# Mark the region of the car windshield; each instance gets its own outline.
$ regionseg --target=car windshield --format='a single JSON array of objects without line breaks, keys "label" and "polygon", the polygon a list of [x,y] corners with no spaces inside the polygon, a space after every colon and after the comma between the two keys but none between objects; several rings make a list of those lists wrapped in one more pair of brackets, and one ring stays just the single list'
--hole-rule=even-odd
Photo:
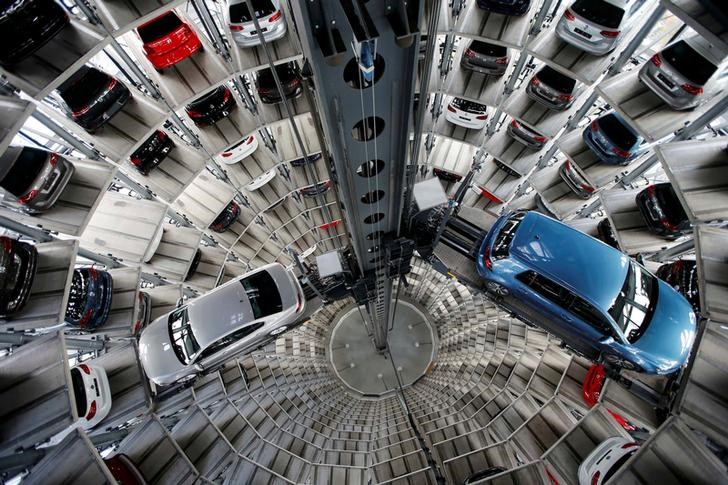
[{"label": "car windshield", "polygon": [[86,415],[87,403],[86,393],[83,378],[80,371],[75,367],[71,369],[71,377],[74,394],[76,405],[77,414],[80,418]]},{"label": "car windshield", "polygon": [[[229,10],[230,18],[230,22],[235,23],[252,22],[253,19],[250,15],[247,6],[247,2],[244,1],[239,3],[230,5]],[[255,12],[256,18],[264,17],[274,13],[276,9],[271,0],[252,0],[251,3]]]},{"label": "car windshield", "polygon": [[469,48],[474,51],[480,54],[489,56],[498,57],[505,57],[507,54],[507,48],[503,46],[493,44],[480,41],[474,41],[470,44]]},{"label": "car windshield", "polygon": [[[280,82],[284,84],[291,81],[297,77],[296,69],[290,64],[284,64],[275,66]],[[258,72],[257,77],[258,82],[266,85],[275,86],[275,80],[271,69],[269,67]]]},{"label": "car windshield", "polygon": [[170,314],[168,321],[170,338],[174,352],[180,362],[186,365],[190,364],[193,360],[200,348],[192,330],[188,315],[187,307],[183,307]]},{"label": "car windshield", "polygon": [[206,108],[208,104],[217,104],[222,102],[224,98],[227,88],[224,86],[220,86],[207,93],[191,102],[186,108]]},{"label": "car windshield", "polygon": [[619,28],[620,24],[625,13],[623,9],[602,0],[578,0],[570,7],[573,12],[590,21],[602,26],[609,28]]},{"label": "car windshield", "polygon": [[172,12],[157,18],[149,23],[142,26],[137,29],[140,37],[144,43],[149,43],[161,38],[172,32],[182,25],[182,22],[177,15]]},{"label": "car windshield", "polygon": [[64,84],[58,89],[61,96],[71,110],[76,111],[85,108],[95,95],[107,85],[111,77],[99,70],[91,68],[86,68],[84,74],[74,82],[68,85]]},{"label": "car windshield", "polygon": [[697,52],[684,41],[681,40],[662,51],[662,55],[669,64],[679,71],[681,75],[685,77],[694,84],[704,85],[717,69],[717,67]]},{"label": "car windshield", "polygon": [[566,94],[572,93],[576,84],[575,80],[559,72],[548,66],[544,66],[536,75],[537,79],[551,88]]},{"label": "car windshield", "polygon": [[602,129],[609,140],[620,148],[627,151],[631,150],[637,141],[637,137],[632,131],[627,128],[625,124],[618,119],[616,115],[610,114],[598,119],[599,128]]},{"label": "car windshield", "polygon": [[487,106],[482,104],[471,101],[461,98],[453,98],[452,104],[459,109],[463,110],[470,113],[485,113],[487,110]]},{"label": "car windshield", "polygon": [[628,267],[627,275],[623,286],[609,310],[610,314],[630,343],[635,343],[646,331],[654,312],[658,297],[658,285],[654,276],[633,261],[631,261]]},{"label": "car windshield", "polygon": [[282,311],[282,303],[280,294],[278,291],[276,283],[270,274],[266,271],[261,271],[239,281],[245,290],[251,305],[255,319],[263,318]]},{"label": "car windshield", "polygon": [[509,253],[509,248],[516,234],[518,227],[525,216],[525,212],[518,212],[508,219],[499,233],[496,237],[493,246],[491,258],[498,259],[508,257]]},{"label": "car windshield", "polygon": [[672,224],[677,225],[689,219],[675,191],[670,184],[666,183],[667,184],[659,184],[656,188],[655,195],[665,216]]},{"label": "car windshield", "polygon": [[18,198],[29,192],[33,187],[33,183],[38,176],[43,170],[48,159],[48,152],[38,149],[24,147],[8,172],[0,183],[3,188]]}]

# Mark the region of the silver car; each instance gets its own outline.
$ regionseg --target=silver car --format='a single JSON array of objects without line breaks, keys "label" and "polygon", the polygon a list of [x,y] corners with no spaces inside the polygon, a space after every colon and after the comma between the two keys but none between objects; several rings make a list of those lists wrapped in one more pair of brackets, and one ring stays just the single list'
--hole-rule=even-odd
[{"label": "silver car", "polygon": [[460,63],[463,68],[487,75],[500,76],[504,74],[508,65],[510,59],[506,47],[477,40],[473,40],[463,52]]},{"label": "silver car", "polygon": [[520,143],[533,150],[541,150],[549,139],[545,136],[515,119],[512,119],[507,128],[507,134]]},{"label": "silver car", "polygon": [[547,108],[556,111],[563,111],[572,106],[576,95],[580,89],[580,84],[575,80],[561,73],[547,65],[533,75],[526,88],[526,93],[528,97]]},{"label": "silver car", "polygon": [[[253,19],[248,9],[246,0],[228,0],[227,19],[232,36],[235,42],[242,47],[253,47],[261,44]],[[287,29],[285,18],[279,0],[250,0],[266,43],[275,41],[285,36]]]},{"label": "silver car", "polygon": [[722,57],[716,50],[714,46],[700,36],[693,36],[673,43],[655,55],[643,65],[639,72],[639,78],[646,86],[671,107],[678,110],[694,108],[698,105],[705,91],[710,89],[709,84],[714,85],[718,84],[720,75],[717,75]]},{"label": "silver car", "polygon": [[192,379],[199,373],[216,366],[242,351],[251,349],[266,342],[271,337],[283,333],[299,319],[306,305],[302,289],[295,276],[280,264],[274,263],[240,276],[181,307],[156,319],[142,330],[139,340],[140,360],[149,379],[159,386],[169,385],[179,381]]},{"label": "silver car", "polygon": [[638,18],[637,12],[644,4],[646,0],[576,0],[570,7],[565,10],[556,27],[556,33],[563,41],[591,54],[599,56],[607,54],[615,48],[619,40],[624,37]]},{"label": "silver car", "polygon": [[584,199],[588,199],[598,190],[591,184],[578,166],[567,159],[559,168],[559,174],[562,179],[574,194]]}]

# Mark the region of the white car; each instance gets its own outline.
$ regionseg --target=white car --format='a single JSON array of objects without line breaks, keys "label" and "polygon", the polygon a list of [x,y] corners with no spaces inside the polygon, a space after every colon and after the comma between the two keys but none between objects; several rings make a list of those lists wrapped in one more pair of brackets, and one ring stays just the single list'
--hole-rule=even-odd
[{"label": "white car", "polygon": [[88,430],[100,423],[108,414],[112,406],[112,396],[106,372],[103,367],[85,362],[71,368],[71,379],[79,422],[82,428]]},{"label": "white car", "polygon": [[159,387],[194,378],[198,373],[222,363],[242,351],[251,349],[284,332],[299,319],[306,305],[303,291],[296,277],[279,263],[274,263],[240,276],[175,310],[158,318],[144,328],[139,339],[139,352],[142,365],[149,379]]},{"label": "white car", "polygon": [[[248,9],[246,0],[228,0],[227,17],[228,24],[234,41],[242,47],[252,47],[260,45],[260,40],[252,17]],[[285,18],[279,0],[252,0],[251,3],[255,11],[254,14],[257,19],[266,43],[272,42],[285,36],[287,29]]]},{"label": "white car", "polygon": [[639,448],[638,444],[622,437],[611,437],[604,441],[591,452],[581,464],[578,469],[579,485],[601,485],[611,478]]},{"label": "white car", "polygon": [[461,98],[455,97],[450,102],[447,107],[446,116],[446,120],[452,123],[468,129],[481,129],[485,127],[488,118],[487,109],[487,105],[478,103]]},{"label": "white car", "polygon": [[259,143],[255,134],[250,134],[249,136],[241,138],[240,140],[222,151],[222,152],[215,156],[215,161],[223,164],[232,165],[239,162],[245,158],[253,154],[257,150]]}]

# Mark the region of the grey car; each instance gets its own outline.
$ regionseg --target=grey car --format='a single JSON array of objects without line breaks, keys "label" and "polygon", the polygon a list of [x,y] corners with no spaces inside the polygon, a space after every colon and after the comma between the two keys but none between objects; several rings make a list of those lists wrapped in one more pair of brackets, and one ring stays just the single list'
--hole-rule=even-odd
[{"label": "grey car", "polygon": [[715,86],[721,81],[719,71],[722,57],[708,41],[698,36],[693,36],[673,43],[654,55],[650,60],[643,65],[639,72],[639,79],[653,92],[672,108],[679,110],[695,108],[705,96],[705,92],[711,89],[709,85]]},{"label": "grey car", "polygon": [[520,143],[533,150],[541,150],[549,139],[540,133],[514,118],[508,125],[507,132],[511,137]]},{"label": "grey car", "polygon": [[36,214],[44,212],[52,208],[67,185],[74,172],[74,166],[63,157],[55,153],[36,148],[15,146],[8,148],[0,158],[0,187],[2,191],[0,204],[31,214]]},{"label": "grey car", "polygon": [[194,378],[199,373],[217,366],[238,353],[255,348],[287,330],[300,318],[305,306],[304,294],[296,277],[279,263],[273,263],[236,278],[181,307],[156,319],[142,330],[139,340],[139,354],[142,365],[149,379],[157,385],[163,386]]},{"label": "grey car", "polygon": [[567,186],[578,196],[584,199],[588,199],[596,192],[596,188],[591,184],[578,166],[567,159],[559,168],[559,174]]},{"label": "grey car", "polygon": [[[228,0],[227,17],[228,25],[235,43],[242,47],[253,47],[261,44],[253,18],[250,14],[246,0]],[[252,0],[251,4],[263,37],[266,43],[272,42],[285,36],[287,29],[285,18],[279,0]]]},{"label": "grey car", "polygon": [[612,51],[631,28],[639,17],[638,12],[646,0],[576,0],[570,7],[565,10],[556,27],[556,33],[563,41],[576,47],[590,54],[599,56],[604,55]]},{"label": "grey car", "polygon": [[477,40],[473,40],[463,52],[461,59],[461,67],[483,74],[496,76],[500,76],[505,73],[509,60],[508,50],[506,47]]},{"label": "grey car", "polygon": [[533,100],[547,108],[556,111],[563,111],[571,107],[578,92],[581,86],[577,81],[563,74],[547,65],[533,75],[526,88],[526,94]]}]

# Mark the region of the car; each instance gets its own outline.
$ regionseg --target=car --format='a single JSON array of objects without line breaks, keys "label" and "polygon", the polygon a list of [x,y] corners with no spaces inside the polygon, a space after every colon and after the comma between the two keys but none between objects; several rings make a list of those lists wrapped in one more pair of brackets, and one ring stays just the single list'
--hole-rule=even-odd
[{"label": "car", "polygon": [[252,348],[286,331],[299,319],[306,306],[303,291],[296,277],[279,263],[273,263],[239,276],[163,316],[156,319],[143,330],[139,340],[139,352],[141,363],[148,378],[156,385],[165,386],[183,380],[191,379],[204,370],[213,368],[241,351]]},{"label": "car", "polygon": [[611,367],[650,374],[671,374],[679,370],[687,360],[696,335],[696,317],[688,301],[671,287],[653,275],[639,263],[589,235],[535,211],[514,211],[498,218],[485,237],[476,258],[476,266],[486,291],[495,301],[529,324],[540,327],[562,340],[566,346],[589,359],[603,361]]},{"label": "car", "polygon": [[676,239],[691,230],[691,223],[670,182],[650,185],[637,194],[635,200],[638,208],[648,229],[652,232],[667,239]]},{"label": "car", "polygon": [[21,0],[3,2],[0,12],[0,65],[7,67],[19,63],[31,55],[52,39],[69,24],[69,16],[60,4],[52,0]]},{"label": "car", "polygon": [[246,190],[252,192],[264,186],[276,177],[278,172],[275,168],[273,168],[265,172],[264,172],[256,177],[243,187],[246,189]]},{"label": "car", "polygon": [[473,40],[463,52],[460,64],[462,68],[470,70],[487,75],[500,76],[504,74],[510,59],[507,48],[499,45],[477,40]]},{"label": "car", "polygon": [[465,485],[475,484],[477,482],[484,479],[498,474],[507,471],[507,469],[500,466],[496,466],[483,469],[473,473],[466,478],[462,483]]},{"label": "car", "polygon": [[528,148],[534,150],[539,150],[543,148],[548,140],[548,137],[542,135],[542,134],[520,122],[513,117],[507,128],[507,133],[516,141],[524,145]]},{"label": "car", "polygon": [[233,223],[237,221],[241,211],[240,206],[235,201],[231,201],[219,215],[215,219],[210,225],[210,229],[215,232],[220,233],[225,232]]},{"label": "car", "polygon": [[597,231],[599,240],[603,241],[610,246],[618,250],[621,250],[620,246],[611,224],[608,218],[603,218],[597,225]]},{"label": "car", "polygon": [[376,45],[374,40],[361,42],[358,60],[358,64],[362,77],[366,83],[371,83],[374,78],[375,63]]},{"label": "car", "polygon": [[644,63],[639,72],[638,77],[647,87],[673,109],[682,110],[695,108],[705,97],[704,93],[711,90],[709,84],[717,84],[718,78],[723,76],[719,69],[722,59],[722,55],[716,52],[712,44],[698,35],[676,41],[651,57],[649,61]]},{"label": "car", "polygon": [[331,180],[325,181],[310,185],[306,187],[299,189],[299,193],[305,197],[312,198],[318,195],[325,194],[332,186]]},{"label": "car", "polygon": [[74,270],[65,316],[65,322],[78,330],[92,331],[106,323],[111,309],[113,289],[113,279],[109,273],[92,267],[78,268]]},{"label": "car", "polygon": [[468,129],[481,129],[485,127],[488,118],[487,109],[487,105],[482,104],[467,100],[463,98],[455,97],[448,104],[445,119],[450,122]]},{"label": "car", "polygon": [[159,72],[176,64],[203,49],[202,43],[194,30],[186,23],[181,20],[174,11],[171,10],[140,26],[135,30],[143,43],[143,52],[154,68]]},{"label": "car", "polygon": [[0,242],[2,246],[2,253],[0,253],[0,277],[0,316],[6,318],[18,313],[27,302],[37,269],[38,254],[35,246],[4,236],[0,236]]},{"label": "car", "polygon": [[312,164],[316,162],[322,158],[322,152],[317,152],[319,153],[310,154],[306,157],[302,157],[294,159],[289,162],[291,166],[296,167],[302,167],[308,164]]},{"label": "car", "polygon": [[619,436],[617,437],[611,437],[602,442],[589,454],[579,466],[578,471],[579,485],[600,485],[609,481],[612,477],[639,449],[639,445],[632,440]]},{"label": "car", "polygon": [[530,6],[530,0],[477,0],[477,6],[482,9],[492,12],[505,15],[516,16],[522,16],[527,12]]},{"label": "car", "polygon": [[156,130],[145,142],[134,151],[130,157],[130,162],[141,174],[146,176],[163,161],[175,145],[171,138],[163,130]]},{"label": "car", "polygon": [[113,476],[120,485],[146,485],[147,483],[145,479],[134,463],[126,454],[121,453],[117,453],[114,455],[103,460],[105,464]]},{"label": "car", "polygon": [[526,88],[526,93],[528,97],[547,108],[556,111],[564,111],[571,107],[579,90],[580,86],[578,82],[570,77],[563,74],[547,65],[544,65],[541,69],[532,76]]},{"label": "car", "polygon": [[619,40],[623,38],[639,18],[638,12],[646,0],[575,0],[564,12],[558,22],[555,30],[558,37],[567,43],[587,53],[597,56],[605,55],[615,49]]},{"label": "car", "polygon": [[106,371],[103,367],[86,361],[70,369],[72,389],[79,423],[85,430],[91,429],[100,423],[108,415],[112,405],[112,395]]},{"label": "car", "polygon": [[[282,87],[285,99],[293,99],[301,95],[303,90],[301,77],[297,65],[292,61],[287,63],[276,65],[275,69]],[[263,103],[268,104],[275,104],[283,101],[277,88],[271,68],[261,69],[256,75],[255,82],[258,95]]]},{"label": "car", "polygon": [[88,132],[93,133],[105,124],[119,112],[131,98],[131,92],[122,82],[98,69],[84,65],[75,73],[60,85],[57,91],[62,101],[61,107],[69,117]]},{"label": "car", "polygon": [[49,211],[57,202],[70,180],[75,171],[74,166],[64,157],[56,153],[32,147],[13,146],[8,148],[0,157],[0,186],[2,190],[0,196],[0,204],[30,214],[38,214]]},{"label": "car", "polygon": [[142,261],[145,263],[149,263],[154,256],[161,243],[162,239],[164,235],[164,224],[160,224],[146,249],[144,254],[142,257]]},{"label": "car", "polygon": [[151,308],[152,310],[151,299],[149,293],[140,290],[137,294],[137,298],[138,300],[136,317],[132,329],[132,335],[138,335],[141,330],[149,324],[151,317]]},{"label": "car", "polygon": [[656,272],[656,276],[661,279],[674,288],[688,300],[696,312],[700,312],[699,290],[697,266],[695,260],[679,260],[674,262],[661,265]]},{"label": "car", "polygon": [[[592,364],[588,370],[585,378],[582,384],[582,396],[584,401],[591,409],[599,400],[604,383],[606,379],[606,370],[604,366],[600,364]],[[617,422],[621,426],[628,432],[634,431],[638,428],[631,424],[622,416],[608,409],[607,410]]]},{"label": "car", "polygon": [[611,112],[592,121],[582,132],[583,141],[592,152],[598,157],[601,162],[611,165],[626,165],[645,151],[644,139],[616,112]]},{"label": "car", "polygon": [[197,270],[202,257],[202,251],[198,248],[195,253],[186,274],[183,279],[185,281],[189,280],[194,274]]},{"label": "car", "polygon": [[[227,9],[227,20],[234,42],[242,47],[253,47],[261,44],[255,24],[246,4],[246,0],[228,0]],[[279,0],[251,0],[265,43],[269,43],[284,37],[287,31],[287,26]]]},{"label": "car", "polygon": [[186,113],[198,127],[203,127],[212,125],[227,117],[232,111],[236,109],[237,104],[231,91],[226,86],[221,85],[193,101],[185,107]]},{"label": "car", "polygon": [[225,149],[217,155],[216,154],[215,160],[219,163],[230,165],[237,163],[251,155],[257,150],[259,143],[255,134],[251,134],[246,137],[241,138],[241,139]]},{"label": "car", "polygon": [[439,168],[433,168],[433,174],[439,179],[446,182],[451,183],[455,183],[461,181],[463,177],[459,174]]},{"label": "car", "polygon": [[559,168],[559,174],[564,182],[571,190],[576,195],[584,199],[590,198],[597,190],[587,179],[577,164],[573,163],[569,160],[565,160]]}]

